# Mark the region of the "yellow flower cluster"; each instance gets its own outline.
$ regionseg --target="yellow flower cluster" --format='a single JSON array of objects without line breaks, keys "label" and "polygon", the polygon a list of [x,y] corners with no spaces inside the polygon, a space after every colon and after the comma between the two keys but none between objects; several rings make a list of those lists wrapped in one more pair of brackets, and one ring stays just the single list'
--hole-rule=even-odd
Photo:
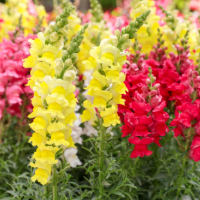
[{"label": "yellow flower cluster", "polygon": [[31,77],[28,84],[34,92],[34,96],[32,99],[32,103],[34,107],[33,112],[28,116],[35,119],[33,121],[30,125],[34,132],[29,141],[33,146],[37,146],[37,149],[32,158],[35,162],[31,162],[30,166],[37,168],[35,174],[32,178],[32,182],[38,180],[41,184],[45,184],[50,180],[52,165],[57,163],[56,157],[59,157],[67,147],[75,147],[71,136],[73,123],[76,119],[75,112],[75,108],[77,100],[74,95],[75,87],[72,83],[76,75],[76,70],[73,65],[77,59],[77,54],[79,51],[79,46],[83,38],[83,35],[86,27],[77,34],[66,51],[62,51],[63,47],[62,37],[66,34],[65,25],[68,23],[67,18],[75,7],[70,7],[65,9],[61,15],[56,18],[56,23],[47,27],[44,33],[40,32],[37,39],[31,42],[30,56],[24,61],[24,68],[32,68],[31,73]]},{"label": "yellow flower cluster", "polygon": [[101,42],[99,47],[93,48],[90,52],[91,57],[87,60],[83,62],[87,69],[93,69],[93,75],[92,73],[93,78],[87,88],[88,92],[86,95],[93,97],[93,101],[88,100],[84,101],[83,105],[86,109],[81,116],[81,122],[90,121],[92,125],[97,118],[95,108],[97,109],[104,121],[103,126],[108,127],[112,125],[114,126],[120,123],[119,117],[117,113],[117,104],[124,104],[124,100],[122,98],[122,94],[126,94],[125,93],[127,89],[124,83],[125,78],[125,74],[121,72],[123,64],[126,62],[126,52],[124,51],[121,52],[118,47],[118,39],[115,35],[109,39],[105,39]]},{"label": "yellow flower cluster", "polygon": [[90,54],[89,55],[90,49],[91,49],[97,45],[99,45],[98,43],[102,40],[106,38],[108,39],[111,35],[111,32],[106,28],[105,27],[105,23],[103,20],[99,22],[92,22],[90,23],[88,28],[85,33],[83,41],[80,47],[81,49],[81,50],[78,55],[79,57],[79,61],[78,59],[77,65],[80,74],[84,74],[83,73],[86,69],[86,67],[81,63],[85,60],[89,58]]},{"label": "yellow flower cluster", "polygon": [[[160,17],[156,15],[156,9],[154,6],[154,1],[150,0],[145,0],[137,1],[139,0],[136,0],[132,1],[132,7],[134,7],[134,8],[131,12],[131,18],[134,20],[145,11],[151,10],[151,12],[148,17],[146,21],[138,31],[137,34],[137,39],[142,46],[143,47],[141,51],[143,53],[148,53],[153,49],[153,45],[157,44],[158,32],[158,28],[162,28],[159,25],[159,23]],[[134,43],[134,38],[133,41]]]},{"label": "yellow flower cluster", "polygon": [[[143,47],[141,51],[143,53],[148,53],[154,48],[152,47],[158,43],[157,39],[159,36],[158,27],[163,36],[162,35],[162,40],[164,40],[164,46],[168,46],[167,53],[172,52],[177,53],[174,44],[181,44],[181,41],[184,37],[188,29],[189,31],[189,40],[188,45],[190,45],[191,53],[190,51],[192,60],[196,60],[200,51],[200,36],[198,31],[196,27],[192,24],[187,21],[178,21],[177,17],[169,16],[168,22],[163,26],[159,26],[159,22],[161,19],[157,14],[156,16],[156,11],[155,4],[153,0],[142,0],[140,1],[136,0],[132,0],[132,4],[134,8],[131,12],[131,16],[133,20],[139,15],[144,12],[148,10],[152,10],[146,21],[140,29],[138,30],[137,35],[138,35],[137,39],[142,46]],[[133,51],[133,49],[130,50]]]},{"label": "yellow flower cluster", "polygon": [[92,14],[91,21],[88,28],[85,33],[83,41],[80,48],[81,48],[81,50],[78,55],[79,57],[79,61],[78,59],[77,65],[80,74],[84,74],[83,73],[86,69],[84,65],[82,65],[83,61],[88,59],[90,55],[89,56],[90,49],[92,49],[94,47],[99,45],[100,41],[106,38],[108,39],[111,35],[111,33],[109,29],[105,27],[105,22],[103,19],[103,12],[101,6],[97,0],[90,0],[92,9],[90,11]]},{"label": "yellow flower cluster", "polygon": [[130,22],[129,26],[123,28],[120,34],[119,30],[115,30],[115,36],[113,36],[108,39],[103,39],[98,47],[94,47],[90,52],[90,56],[88,60],[84,61],[83,63],[88,70],[93,69],[92,79],[86,89],[88,90],[87,95],[89,95],[91,100],[84,101],[83,106],[86,108],[81,116],[82,122],[89,121],[93,125],[97,120],[96,111],[100,115],[103,120],[103,126],[105,127],[114,126],[120,123],[120,120],[117,111],[117,105],[119,104],[123,105],[124,101],[121,95],[126,93],[127,89],[124,83],[125,78],[125,74],[121,72],[123,66],[126,62],[126,55],[129,53],[124,51],[131,46],[131,41],[129,40],[134,38],[138,29],[140,28],[146,19],[149,14],[149,10],[136,18],[135,22]]},{"label": "yellow flower cluster", "polygon": [[[13,31],[19,24],[19,20],[21,16],[22,18],[22,26],[24,29],[25,36],[26,36],[30,33],[33,33],[33,28],[37,27],[38,21],[39,19],[43,19],[42,22],[42,26],[45,27],[47,26],[47,19],[46,21],[47,14],[43,5],[35,5],[35,8],[37,16],[33,16],[35,15],[29,13],[28,8],[28,0],[22,0],[18,1],[14,0],[7,0],[7,3],[4,5],[2,5],[1,12],[2,10],[1,17],[3,19],[3,23],[1,23],[0,37],[0,41],[4,37],[8,38],[8,31]],[[29,5],[32,6],[34,5]],[[29,8],[32,9],[34,8]]]}]

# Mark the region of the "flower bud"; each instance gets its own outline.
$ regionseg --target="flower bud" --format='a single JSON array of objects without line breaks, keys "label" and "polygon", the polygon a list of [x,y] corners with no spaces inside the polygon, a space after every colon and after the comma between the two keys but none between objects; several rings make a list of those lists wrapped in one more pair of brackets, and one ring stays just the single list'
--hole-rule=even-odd
[{"label": "flower bud", "polygon": [[138,50],[137,49],[136,54],[140,54],[140,51]]},{"label": "flower bud", "polygon": [[120,36],[120,31],[118,29],[114,31],[116,37],[119,38]]},{"label": "flower bud", "polygon": [[146,83],[147,85],[151,83],[150,79],[148,79],[150,78],[146,79]]},{"label": "flower bud", "polygon": [[59,38],[59,36],[57,32],[54,32],[50,34],[50,41],[52,42],[56,42]]},{"label": "flower bud", "polygon": [[119,45],[118,44],[118,38],[116,36],[112,36],[109,40],[109,44],[110,43],[115,46]]},{"label": "flower bud", "polygon": [[55,67],[55,71],[56,75],[58,75],[62,72],[63,68],[63,63],[61,58],[60,58],[56,60],[55,59],[56,66]]},{"label": "flower bud", "polygon": [[74,64],[78,59],[78,55],[75,53],[74,52],[71,56],[71,58]]},{"label": "flower bud", "polygon": [[153,86],[157,89],[160,87],[160,83],[158,83]]},{"label": "flower bud", "polygon": [[122,37],[126,40],[130,39],[129,38],[129,34],[124,34]]},{"label": "flower bud", "polygon": [[64,75],[63,79],[67,81],[71,81],[70,82],[74,80],[76,76],[76,70],[72,69],[74,70],[67,70]]},{"label": "flower bud", "polygon": [[58,27],[62,27],[63,25],[63,24],[60,20],[57,24]]},{"label": "flower bud", "polygon": [[72,64],[72,60],[68,58],[69,59],[66,59],[64,64],[67,66],[73,65]]}]

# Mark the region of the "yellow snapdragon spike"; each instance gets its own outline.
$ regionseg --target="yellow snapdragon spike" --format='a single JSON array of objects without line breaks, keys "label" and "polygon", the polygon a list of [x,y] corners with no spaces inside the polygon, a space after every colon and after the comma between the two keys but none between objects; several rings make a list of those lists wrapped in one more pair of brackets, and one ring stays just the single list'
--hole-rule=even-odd
[{"label": "yellow snapdragon spike", "polygon": [[[45,169],[37,168],[35,172],[35,174],[31,179],[34,183],[37,179],[42,185],[45,185],[47,183],[49,175]],[[32,167],[34,166],[33,164]]]},{"label": "yellow snapdragon spike", "polygon": [[[112,34],[110,30],[105,26],[105,22],[103,19],[103,11],[98,1],[91,1],[91,8],[90,13],[92,13],[91,21],[84,35],[84,38],[82,43],[80,47],[82,49],[81,50],[78,55],[79,57],[77,64],[79,74],[83,74],[86,70],[91,69],[93,69],[96,64],[96,59],[95,59],[92,57],[90,57],[90,53],[89,53],[92,48],[99,45],[100,41],[106,38],[110,38],[110,37]],[[77,26],[76,24],[78,21],[79,20],[76,20],[76,23],[74,23],[75,28]],[[75,30],[76,30],[76,28],[72,29]]]},{"label": "yellow snapdragon spike", "polygon": [[71,136],[73,123],[76,119],[75,114],[75,108],[77,100],[74,95],[75,87],[71,82],[74,81],[76,74],[76,69],[72,66],[76,60],[79,48],[86,26],[77,34],[67,51],[63,51],[63,44],[61,40],[66,33],[65,26],[67,21],[64,19],[70,16],[70,13],[75,7],[68,7],[64,11],[56,21],[55,25],[50,25],[45,31],[38,34],[38,38],[34,40],[30,40],[31,43],[30,56],[24,60],[24,67],[31,68],[31,77],[29,80],[28,84],[34,92],[34,96],[32,99],[33,111],[29,116],[29,118],[34,118],[32,123],[29,126],[35,131],[29,141],[33,146],[37,146],[37,149],[32,158],[34,160],[31,164],[32,167],[37,168],[35,174],[32,178],[33,181],[38,181],[43,185],[48,183],[51,179],[51,168],[58,162],[57,159],[66,148],[75,147]]},{"label": "yellow snapdragon spike", "polygon": [[[87,109],[85,109],[80,117],[81,117],[82,122],[89,121],[93,125],[98,118],[103,118],[99,120],[100,126],[102,125],[105,127],[114,126],[120,123],[119,117],[117,113],[117,105],[119,104],[123,105],[124,101],[121,95],[126,93],[127,89],[124,83],[125,79],[125,74],[120,71],[122,71],[122,67],[126,62],[126,57],[129,53],[124,50],[131,46],[131,42],[130,39],[133,39],[136,31],[143,25],[143,23],[149,14],[149,10],[148,12],[143,13],[140,17],[136,19],[136,22],[131,22],[129,26],[123,28],[120,34],[119,30],[114,31],[116,36],[113,36],[108,39],[103,39],[98,47],[97,46],[91,49],[89,59],[83,62],[85,65],[89,64],[89,69],[93,69],[92,79],[86,89],[89,91],[85,94],[90,96],[89,100],[84,101],[83,106]],[[94,5],[98,2],[94,0]]]},{"label": "yellow snapdragon spike", "polygon": [[32,134],[32,136],[29,140],[30,143],[31,141],[33,146],[38,146],[43,142],[45,142],[46,138],[45,136],[45,138],[39,133],[35,132]]},{"label": "yellow snapdragon spike", "polygon": [[[200,46],[200,35],[195,25],[186,19],[183,21],[178,20],[176,16],[171,15],[171,11],[169,18],[173,18],[173,22],[166,23],[164,26],[159,26],[160,16],[156,15],[156,9],[153,1],[151,0],[132,0],[132,7],[134,7],[131,12],[131,18],[134,19],[140,14],[145,11],[150,10],[151,10],[151,12],[147,19],[145,24],[138,30],[137,35],[137,39],[142,46],[141,53],[149,54],[151,51],[154,45],[158,44],[157,38],[159,37],[158,32],[158,27],[160,30],[161,35],[162,33],[162,40],[164,40],[164,44],[167,48],[166,52],[168,53],[172,52],[176,54],[177,54],[177,51],[175,47],[175,43],[181,45],[181,40],[184,39],[186,33],[189,29],[188,44],[190,47],[190,58],[195,61],[198,57]],[[135,53],[133,49],[134,48],[130,48],[131,52]],[[134,38],[132,41],[135,42]]]},{"label": "yellow snapdragon spike", "polygon": [[[126,61],[126,53],[122,51],[117,47],[118,43],[118,37],[113,37],[109,39],[105,39],[101,42],[99,47],[93,48],[90,52],[90,57],[88,61],[84,61],[84,63],[91,63],[93,70],[93,75],[92,73],[93,78],[90,83],[86,88],[88,91],[86,95],[93,97],[93,101],[86,100],[83,105],[86,109],[81,116],[82,122],[87,121],[94,123],[93,117],[96,113],[95,108],[97,109],[104,121],[103,126],[107,127],[112,125],[114,126],[120,123],[119,117],[117,113],[117,104],[124,104],[124,100],[122,99],[122,95],[128,90],[123,82],[125,79],[125,75],[121,72],[122,66]],[[92,64],[91,59],[93,62]]]},{"label": "yellow snapdragon spike", "polygon": [[57,146],[64,145],[65,146],[69,146],[69,142],[65,140],[65,136],[64,133],[63,133],[60,131],[52,133],[51,138],[51,140],[46,142],[48,143],[46,144],[55,144]]},{"label": "yellow snapdragon spike", "polygon": [[112,105],[112,107],[110,108],[106,108],[105,111],[101,111],[100,114],[104,121],[103,124],[103,126],[107,127],[112,126],[114,126],[121,123],[120,120],[120,119],[117,113],[117,106]]}]

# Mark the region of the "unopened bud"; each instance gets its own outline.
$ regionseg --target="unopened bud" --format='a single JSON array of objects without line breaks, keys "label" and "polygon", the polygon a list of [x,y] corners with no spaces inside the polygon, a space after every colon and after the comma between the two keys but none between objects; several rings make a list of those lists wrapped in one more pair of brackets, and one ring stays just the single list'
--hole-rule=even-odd
[{"label": "unopened bud", "polygon": [[76,70],[74,69],[70,70],[67,70],[65,73],[63,78],[65,79],[63,80],[69,81],[70,81],[70,82],[74,80],[76,76]]},{"label": "unopened bud", "polygon": [[63,68],[63,63],[61,58],[60,58],[56,60],[55,61],[56,65],[55,68],[55,72],[56,74],[60,74],[62,72]]},{"label": "unopened bud", "polygon": [[157,89],[160,87],[160,83],[158,83],[153,86]]},{"label": "unopened bud", "polygon": [[150,79],[148,79],[150,78],[146,79],[146,83],[147,85],[151,83]]},{"label": "unopened bud", "polygon": [[60,20],[57,24],[58,27],[62,27],[63,25],[63,24]]},{"label": "unopened bud", "polygon": [[140,51],[138,50],[137,49],[136,54],[140,54]]},{"label": "unopened bud", "polygon": [[59,38],[59,36],[57,32],[54,32],[50,34],[50,41],[52,42],[56,42]]},{"label": "unopened bud", "polygon": [[118,39],[120,36],[120,31],[118,29],[114,31],[115,34]]},{"label": "unopened bud", "polygon": [[68,58],[68,59],[65,60],[65,65],[68,66],[72,65],[72,60]]},{"label": "unopened bud", "polygon": [[125,29],[127,33],[130,32],[130,27],[128,25]]},{"label": "unopened bud", "polygon": [[122,37],[126,40],[130,39],[129,38],[129,34],[124,34]]}]

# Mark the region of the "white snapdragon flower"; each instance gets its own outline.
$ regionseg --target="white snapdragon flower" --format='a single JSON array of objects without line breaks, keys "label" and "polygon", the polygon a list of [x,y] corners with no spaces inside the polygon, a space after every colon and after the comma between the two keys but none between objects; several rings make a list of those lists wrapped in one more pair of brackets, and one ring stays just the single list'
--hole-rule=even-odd
[{"label": "white snapdragon flower", "polygon": [[82,144],[82,140],[81,136],[83,133],[82,128],[80,126],[81,122],[82,123],[80,118],[80,114],[77,113],[75,114],[77,119],[74,124],[72,128],[72,133],[71,135],[75,144],[76,143]]},{"label": "white snapdragon flower", "polygon": [[95,136],[97,136],[97,130],[95,129],[94,128],[89,122],[85,122],[84,124],[85,128],[83,130],[83,134],[84,134],[90,137],[94,135]]},{"label": "white snapdragon flower", "polygon": [[76,155],[78,151],[77,148],[69,148],[65,150],[64,154],[65,160],[66,158],[67,163],[69,163],[72,168],[78,167],[77,166],[82,164],[82,163],[79,159],[77,155]]}]

